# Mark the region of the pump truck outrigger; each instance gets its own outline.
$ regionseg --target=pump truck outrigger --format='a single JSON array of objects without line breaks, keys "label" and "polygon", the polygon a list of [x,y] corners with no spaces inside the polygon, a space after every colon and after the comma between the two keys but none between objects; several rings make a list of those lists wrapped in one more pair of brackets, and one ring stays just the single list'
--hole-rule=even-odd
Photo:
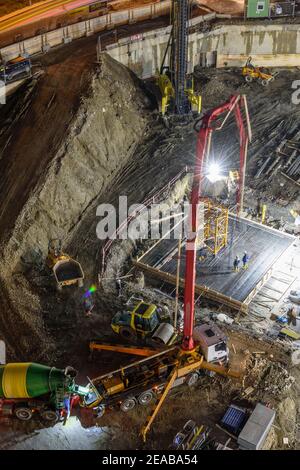
[{"label": "pump truck outrigger", "polygon": [[[196,129],[198,133],[196,152],[196,160],[190,202],[190,212],[188,222],[188,236],[186,242],[186,258],[184,300],[184,324],[182,344],[169,347],[162,351],[134,347],[128,348],[121,345],[117,347],[100,345],[98,349],[108,349],[146,357],[134,363],[96,378],[90,382],[90,393],[83,398],[83,406],[96,409],[100,416],[105,412],[105,407],[117,405],[124,411],[132,409],[137,403],[146,405],[155,400],[155,405],[141,432],[144,442],[150,428],[168,393],[174,386],[184,383],[191,385],[195,383],[202,369],[212,371],[225,376],[240,377],[240,371],[233,370],[225,365],[219,365],[220,356],[228,357],[228,351],[225,337],[215,325],[201,325],[200,330],[194,332],[194,308],[196,265],[196,245],[198,230],[197,210],[201,195],[201,187],[204,162],[210,151],[212,133],[223,128],[230,115],[234,112],[240,136],[240,164],[237,197],[237,209],[239,214],[243,205],[243,192],[245,176],[245,166],[248,143],[251,138],[251,131],[246,96],[232,96],[228,102],[206,114],[199,122]],[[220,125],[217,121],[226,113],[225,117]]]}]

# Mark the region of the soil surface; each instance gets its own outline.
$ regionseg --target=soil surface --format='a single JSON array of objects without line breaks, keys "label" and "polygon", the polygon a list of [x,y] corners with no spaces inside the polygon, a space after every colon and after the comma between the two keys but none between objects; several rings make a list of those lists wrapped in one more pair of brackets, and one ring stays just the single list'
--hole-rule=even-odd
[{"label": "soil surface", "polygon": [[[103,245],[96,235],[98,205],[103,202],[113,204],[118,211],[118,197],[127,194],[129,204],[140,203],[161,189],[187,165],[194,166],[196,138],[193,121],[182,124],[175,121],[164,122],[159,115],[149,84],[144,84],[132,73],[105,55],[97,65],[94,39],[89,38],[65,48],[57,49],[42,59],[39,67],[44,73],[32,82],[26,83],[0,112],[1,176],[0,229],[1,264],[0,269],[0,335],[7,343],[9,361],[35,361],[63,367],[70,364],[79,370],[78,382],[86,385],[86,376],[93,377],[126,363],[130,358],[104,353],[89,364],[88,341],[93,338],[113,339],[110,324],[112,316],[123,307],[128,294],[140,292],[135,278],[128,283],[123,297],[118,298],[114,280],[132,269],[131,258],[146,247],[143,243],[127,241],[115,243],[108,257],[106,270],[100,285],[97,278],[101,270],[101,249]],[[193,390],[183,386],[172,392],[154,425],[146,448],[166,448],[191,414],[202,424],[212,425],[218,439],[224,443],[229,437],[215,426],[232,401],[252,409],[257,401],[268,402],[278,410],[278,420],[270,447],[283,448],[282,438],[288,435],[291,448],[297,448],[295,417],[299,410],[299,366],[291,368],[290,359],[283,347],[266,344],[253,334],[228,329],[231,345],[231,359],[246,373],[243,381],[204,376]],[[250,146],[247,176],[248,195],[251,203],[259,196],[267,203],[274,218],[280,213],[287,223],[294,223],[289,209],[299,204],[299,193],[292,183],[278,184],[278,174],[269,173],[268,178],[255,178],[266,153],[275,153],[279,143],[298,132],[300,109],[291,102],[292,81],[299,78],[299,70],[282,70],[276,80],[266,89],[255,83],[246,86],[239,70],[197,70],[195,74],[196,84],[203,96],[204,111],[223,102],[233,93],[247,94],[253,131],[253,140]],[[126,415],[113,410],[98,421],[90,423],[96,439],[83,439],[85,448],[141,448],[139,430],[149,410],[139,408]],[[26,426],[14,421],[0,424],[1,440],[3,448],[76,448],[81,444],[59,425],[47,429],[37,420]],[[70,287],[57,292],[54,278],[46,266],[48,242],[50,238],[62,238],[64,251],[80,262],[85,274],[84,288]],[[213,140],[212,151],[221,156],[225,171],[238,166],[238,139],[233,119],[227,128]],[[94,297],[95,306],[90,317],[85,317],[82,303],[83,295],[93,283],[98,287]],[[166,189],[160,200],[179,201],[188,186],[183,182],[181,187]],[[146,280],[146,286],[139,288],[143,296],[151,295],[156,303],[161,301],[160,295],[154,294],[153,285]],[[204,299],[200,299],[196,318],[203,318]],[[278,206],[272,194],[273,188],[283,205]],[[74,418],[69,425],[76,430],[79,422]],[[254,390],[243,398],[243,393],[252,385]],[[283,409],[291,410],[285,419]],[[277,382],[285,385],[278,391]],[[210,308],[210,313],[217,311],[215,306]]]}]

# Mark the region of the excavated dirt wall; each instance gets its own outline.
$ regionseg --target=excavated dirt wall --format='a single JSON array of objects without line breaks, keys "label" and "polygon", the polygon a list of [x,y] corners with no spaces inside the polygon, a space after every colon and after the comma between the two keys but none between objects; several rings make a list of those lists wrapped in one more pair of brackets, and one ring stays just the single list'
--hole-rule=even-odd
[{"label": "excavated dirt wall", "polygon": [[[4,266],[8,271],[13,268],[21,256],[28,262],[35,260],[35,253],[46,254],[49,238],[65,237],[74,226],[93,200],[108,186],[112,176],[127,160],[143,135],[147,120],[138,110],[143,107],[143,96],[139,94],[130,72],[116,62],[105,56],[100,71],[92,73],[87,95],[83,98],[78,110],[64,134],[61,144],[48,167],[43,173],[43,184],[38,184],[32,190],[27,202],[18,216],[10,239],[4,248]],[[41,139],[32,129],[32,150],[34,153],[35,139]]]},{"label": "excavated dirt wall", "polygon": [[[69,70],[65,61],[55,66],[49,66],[41,84],[37,83],[26,97],[25,111],[16,113],[14,122],[7,125],[6,134],[2,131],[2,142],[7,139],[0,158],[4,163],[4,171],[0,177],[1,189],[8,196],[0,207],[0,228],[1,252],[0,285],[3,300],[0,307],[0,335],[7,341],[8,351],[12,357],[26,357],[31,355],[36,360],[47,356],[47,351],[54,350],[54,344],[48,335],[44,325],[41,291],[36,290],[31,282],[41,274],[30,272],[38,266],[43,270],[49,238],[62,238],[64,247],[82,217],[96,198],[110,188],[115,175],[129,159],[145,132],[148,120],[147,109],[151,104],[141,88],[141,84],[132,73],[104,54],[100,66],[84,60],[86,68],[77,70],[73,65]],[[49,94],[49,80],[53,86],[65,73],[62,96],[59,89]],[[72,91],[74,99],[67,101]],[[33,118],[32,127],[28,121],[29,117]],[[44,103],[45,93],[49,101]],[[75,83],[73,90],[67,88]],[[24,146],[23,156],[20,146]],[[21,107],[19,101],[15,107]],[[31,273],[30,282],[27,275]]]}]

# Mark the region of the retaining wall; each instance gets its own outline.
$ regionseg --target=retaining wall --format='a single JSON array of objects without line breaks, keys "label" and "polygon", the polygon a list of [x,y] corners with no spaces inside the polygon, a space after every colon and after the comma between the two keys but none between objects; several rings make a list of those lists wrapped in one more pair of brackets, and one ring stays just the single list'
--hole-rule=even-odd
[{"label": "retaining wall", "polygon": [[[259,66],[287,67],[300,66],[300,30],[299,25],[231,25],[221,26],[208,33],[195,32],[190,34],[189,49],[189,72],[197,65],[221,67],[242,66],[248,57],[252,56],[253,62]],[[170,27],[146,33],[135,41],[124,39],[117,44],[109,46],[107,50],[112,57],[130,68],[143,78],[153,76],[160,67],[167,45],[170,32]],[[194,19],[194,24],[209,20],[209,16],[218,18],[218,14]]]}]

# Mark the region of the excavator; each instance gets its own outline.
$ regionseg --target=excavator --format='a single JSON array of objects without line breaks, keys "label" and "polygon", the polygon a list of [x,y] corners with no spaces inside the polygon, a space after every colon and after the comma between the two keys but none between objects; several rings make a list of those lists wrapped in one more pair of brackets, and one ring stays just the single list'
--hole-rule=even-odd
[{"label": "excavator", "polygon": [[252,63],[252,57],[248,57],[247,61],[242,70],[242,74],[244,77],[246,82],[249,83],[255,80],[260,84],[265,87],[275,80],[275,78],[278,73],[274,73],[272,74],[269,69],[254,66]]},{"label": "excavator", "polygon": [[163,310],[154,304],[147,303],[140,299],[137,300],[131,307],[129,302],[127,302],[128,310],[124,310],[116,313],[113,318],[111,324],[112,330],[123,339],[132,341],[140,340],[148,343],[152,341],[162,344],[172,344],[176,338],[177,334],[175,329],[168,320],[170,318],[164,317],[161,312]]},{"label": "excavator", "polygon": [[[228,367],[228,350],[225,336],[215,324],[203,324],[194,329],[195,289],[196,265],[198,227],[198,207],[201,196],[202,181],[204,176],[204,163],[210,152],[211,141],[213,132],[223,129],[230,116],[234,114],[240,136],[240,154],[239,187],[237,193],[237,208],[238,214],[242,207],[242,197],[245,178],[245,166],[248,143],[251,139],[251,129],[246,96],[233,96],[221,106],[206,113],[196,124],[195,129],[197,133],[196,157],[190,202],[190,212],[188,220],[188,234],[185,247],[186,265],[185,270],[184,305],[184,324],[181,344],[173,345],[159,351],[157,349],[106,345],[102,348],[98,342],[95,349],[111,350],[136,355],[144,356],[144,358],[119,369],[95,378],[90,381],[90,393],[84,397],[82,405],[98,411],[98,416],[102,415],[107,407],[119,406],[122,411],[130,411],[137,403],[146,405],[155,400],[151,413],[141,431],[144,442],[153,422],[170,390],[177,385],[184,383],[192,385],[196,382],[203,369],[207,371],[237,378],[241,375],[239,370],[235,370]],[[219,361],[222,357],[226,361]]]}]

